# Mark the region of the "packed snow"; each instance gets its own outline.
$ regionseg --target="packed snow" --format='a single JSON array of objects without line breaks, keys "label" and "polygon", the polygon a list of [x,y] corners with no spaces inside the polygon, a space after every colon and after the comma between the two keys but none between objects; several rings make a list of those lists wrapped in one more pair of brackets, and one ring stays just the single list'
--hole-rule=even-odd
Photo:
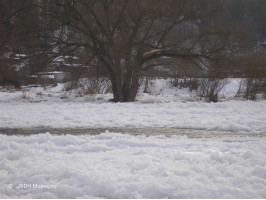
[{"label": "packed snow", "polygon": [[266,138],[246,137],[204,138],[190,139],[186,137],[142,136],[133,136],[125,134],[107,132],[94,136],[90,135],[76,136],[71,135],[55,136],[48,133],[24,137],[0,135],[0,145],[1,149],[0,156],[0,198],[266,198]]},{"label": "packed snow", "polygon": [[[174,87],[169,84],[169,80],[158,79],[149,81],[148,93],[143,93],[144,88],[142,84],[135,103],[116,103],[108,102],[112,97],[111,93],[84,95],[83,88],[78,88],[70,92],[65,91],[66,84],[59,84],[55,87],[27,87],[20,91],[0,91],[0,140],[0,198],[266,198],[266,100],[248,101],[235,97],[239,86],[239,79],[232,79],[219,95],[219,103],[207,103],[197,97],[195,93],[185,88]],[[61,135],[55,135],[39,131],[32,135],[21,136],[18,130],[49,130],[50,127],[62,131]],[[156,129],[160,131],[164,129],[170,131],[187,129],[192,130],[193,134],[157,134],[152,134]],[[138,129],[138,136],[127,134],[127,128]],[[18,134],[14,135],[5,135],[7,129],[16,129]],[[96,128],[107,130],[97,135],[89,131]],[[77,127],[88,131],[84,134],[74,134]],[[118,131],[108,132],[114,128],[125,128],[123,134]],[[66,128],[73,130],[70,136]],[[150,128],[151,134],[144,133]]]}]

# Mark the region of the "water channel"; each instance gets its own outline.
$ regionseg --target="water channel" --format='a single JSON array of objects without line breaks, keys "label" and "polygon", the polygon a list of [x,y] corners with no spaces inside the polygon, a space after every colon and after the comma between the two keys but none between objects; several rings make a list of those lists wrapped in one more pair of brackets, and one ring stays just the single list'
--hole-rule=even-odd
[{"label": "water channel", "polygon": [[266,133],[255,133],[253,134],[242,132],[243,133],[226,131],[216,130],[204,130],[188,129],[166,128],[159,128],[155,127],[151,128],[128,128],[124,127],[118,128],[107,127],[103,128],[61,128],[39,127],[35,127],[33,128],[0,128],[0,134],[9,135],[20,135],[27,136],[35,134],[44,133],[48,132],[53,135],[63,135],[67,134],[76,135],[95,135],[103,133],[107,130],[110,132],[120,133],[124,134],[137,135],[156,136],[161,135],[168,137],[175,136],[186,136],[189,138],[194,138],[225,137],[266,137]]}]

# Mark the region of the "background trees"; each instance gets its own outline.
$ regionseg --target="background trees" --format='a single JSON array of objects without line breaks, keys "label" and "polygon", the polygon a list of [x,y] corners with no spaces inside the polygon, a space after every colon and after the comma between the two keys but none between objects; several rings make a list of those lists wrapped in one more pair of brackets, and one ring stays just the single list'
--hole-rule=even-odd
[{"label": "background trees", "polygon": [[38,13],[36,12],[36,8],[33,1],[29,0],[12,1],[4,1],[6,0],[0,2],[0,83],[4,84],[8,82],[13,82],[18,87],[19,83],[17,72],[21,67],[26,64],[27,60],[29,47],[31,44],[34,35],[38,29],[39,25],[38,18]]},{"label": "background trees", "polygon": [[[230,0],[224,1],[217,0],[213,1],[209,0],[182,0],[176,1],[166,0],[59,0],[25,1],[21,0],[17,3],[10,1],[2,1],[5,7],[9,6],[12,11],[21,3],[23,8],[22,17],[16,18],[15,23],[13,17],[7,17],[13,28],[18,24],[18,28],[14,28],[14,34],[0,33],[4,35],[10,35],[11,41],[15,41],[16,36],[20,36],[21,50],[28,55],[28,64],[32,73],[42,70],[49,63],[59,56],[65,56],[76,57],[83,67],[103,69],[110,79],[115,102],[123,102],[134,101],[138,90],[140,77],[155,66],[178,66],[184,67],[194,65],[212,74],[227,66],[230,61],[234,61],[234,56],[239,56],[243,51],[243,46],[247,44],[245,40],[247,36],[245,29],[252,30],[256,33],[253,41],[262,41],[264,32],[264,27],[262,22],[252,23],[264,17],[264,12],[260,12],[265,4],[261,0],[249,1]],[[77,75],[83,74],[86,68],[81,68]],[[11,15],[6,13],[0,13],[5,16]],[[3,28],[8,32],[10,28]],[[1,44],[6,47],[11,45]],[[1,39],[2,43],[7,39]]]},{"label": "background trees", "polygon": [[266,5],[266,1],[262,0],[252,0],[254,1],[248,0],[225,0],[225,4],[227,5],[228,11],[228,19],[236,26],[241,26],[246,28],[253,38],[254,39],[249,41],[253,42],[262,41],[266,39],[265,37],[266,33],[265,22],[266,24],[266,15],[265,11]]}]

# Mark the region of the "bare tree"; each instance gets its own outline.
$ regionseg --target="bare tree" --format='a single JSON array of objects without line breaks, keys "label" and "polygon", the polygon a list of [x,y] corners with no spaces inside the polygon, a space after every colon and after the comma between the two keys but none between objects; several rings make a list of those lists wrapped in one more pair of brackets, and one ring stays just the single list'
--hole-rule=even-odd
[{"label": "bare tree", "polygon": [[226,56],[230,54],[239,41],[234,36],[228,27],[221,23],[215,23],[219,20],[222,21],[221,14],[226,13],[220,0],[213,1],[183,0],[176,1],[168,0],[59,0],[49,2],[54,5],[51,7],[47,16],[56,20],[57,24],[56,28],[49,32],[46,32],[46,37],[50,39],[50,44],[58,48],[57,54],[65,54],[69,52],[78,52],[88,57],[83,63],[89,65],[94,58],[106,69],[112,84],[112,89],[115,102],[125,102],[134,101],[139,87],[139,80],[142,71],[145,71],[152,67],[159,65],[162,59],[180,60],[200,66],[206,70],[214,63],[218,60],[226,60]]},{"label": "bare tree", "polygon": [[15,56],[18,55],[22,55],[21,52],[25,55],[33,35],[38,29],[38,16],[36,12],[36,8],[33,0],[24,0],[16,1],[2,0],[0,3],[0,81],[3,85],[8,82],[12,83],[18,86],[19,82],[19,77],[17,73],[18,68],[24,63],[27,58],[24,56]]}]

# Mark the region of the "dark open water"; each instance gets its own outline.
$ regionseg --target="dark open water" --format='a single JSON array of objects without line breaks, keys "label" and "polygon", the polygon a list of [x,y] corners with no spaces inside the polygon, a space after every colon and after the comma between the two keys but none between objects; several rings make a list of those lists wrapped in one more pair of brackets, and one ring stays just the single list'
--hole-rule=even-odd
[{"label": "dark open water", "polygon": [[26,136],[36,134],[49,132],[50,134],[57,135],[63,135],[67,134],[76,135],[95,135],[103,133],[107,130],[111,132],[134,135],[143,135],[150,136],[163,135],[169,137],[174,136],[186,136],[190,138],[199,138],[206,137],[204,138],[213,137],[266,137],[266,133],[257,133],[253,134],[249,133],[238,133],[226,131],[212,130],[203,130],[187,129],[165,128],[107,128],[59,128],[39,127],[34,128],[0,128],[0,134],[11,135],[22,135]]}]

